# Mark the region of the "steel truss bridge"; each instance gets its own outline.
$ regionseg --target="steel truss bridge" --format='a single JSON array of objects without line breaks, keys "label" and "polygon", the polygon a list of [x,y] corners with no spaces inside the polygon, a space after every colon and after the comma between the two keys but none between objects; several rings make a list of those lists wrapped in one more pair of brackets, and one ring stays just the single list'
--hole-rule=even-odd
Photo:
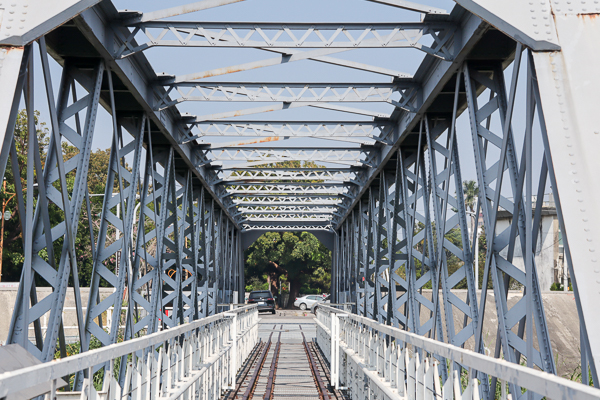
[{"label": "steel truss bridge", "polygon": [[[523,371],[557,374],[536,266],[543,197],[552,188],[580,324],[583,379],[599,385],[600,351],[600,261],[600,213],[597,209],[600,131],[595,115],[600,102],[598,1],[585,0],[457,0],[451,12],[402,0],[365,0],[405,12],[405,22],[206,22],[201,11],[245,0],[205,0],[152,12],[118,11],[109,0],[16,0],[0,5],[0,174],[12,166],[24,246],[23,269],[8,338],[45,363],[66,350],[62,316],[68,290],[74,294],[82,350],[84,354],[95,337],[107,350],[87,365],[65,363],[45,380],[76,372],[74,387],[80,390],[92,372],[107,367],[108,360],[122,357],[173,340],[171,336],[115,351],[120,324],[126,322],[122,340],[133,342],[167,328],[183,335],[188,327],[223,326],[220,335],[237,324],[251,339],[252,318],[218,314],[218,304],[244,302],[244,249],[267,231],[312,231],[332,252],[332,303],[353,304],[355,316],[320,316],[320,339],[345,340],[348,357],[368,357],[353,341],[352,326],[361,332],[378,329],[375,340],[411,343],[432,356],[428,364],[459,355],[469,340],[477,353],[484,353],[483,322],[489,303],[497,314],[497,340],[491,356],[529,367]],[[94,137],[103,134],[111,137],[110,163],[100,222],[93,242],[93,274],[88,303],[84,305],[78,283],[76,236],[81,216],[91,215],[88,168]],[[265,50],[270,57],[207,70],[190,70],[182,75],[154,72],[149,55],[157,47],[177,48],[178,55],[214,48]],[[479,192],[473,212],[481,216],[487,240],[483,282],[493,289],[477,291],[473,269],[475,236],[462,187],[461,163],[472,159]],[[356,82],[306,81],[268,81],[267,70],[295,62],[370,73],[373,80]],[[479,377],[479,392],[469,382],[469,393],[493,397],[496,379],[510,382],[509,393],[519,398],[524,379],[491,373],[499,364],[483,357],[438,364],[435,372],[447,380],[451,368],[468,368],[470,378]],[[413,73],[375,65],[378,58],[351,61],[338,54],[363,48],[379,52],[382,59],[397,52],[421,53],[422,61]],[[13,132],[19,109],[28,110],[27,168],[20,171]],[[42,103],[49,115],[49,147],[40,150],[33,114]],[[241,71],[263,72],[264,80],[243,81],[227,79]],[[104,109],[112,118],[109,131],[99,132],[98,114]],[[510,286],[523,288],[522,298],[514,304],[506,302]],[[100,302],[99,286],[111,286],[116,292]],[[38,300],[36,286],[52,286],[51,295]],[[498,228],[498,212],[510,215],[508,227]],[[116,379],[121,387],[133,379],[123,369]],[[467,285],[467,298],[459,298],[453,290],[460,284]],[[455,271],[448,268],[448,258],[457,258],[462,266]],[[50,206],[59,208],[60,221],[49,218]],[[217,108],[222,103],[253,103],[257,105]],[[0,398],[13,390],[0,379]],[[243,360],[229,345],[226,357]],[[117,241],[107,241],[107,232],[119,231]],[[524,267],[515,266],[516,253],[522,254]],[[294,111],[295,118],[268,118]],[[440,287],[427,298],[422,289]],[[192,345],[211,336],[189,338]],[[42,333],[41,318],[45,317],[49,328]],[[458,231],[458,244],[447,236]],[[102,320],[112,306],[111,321]],[[65,154],[65,143],[77,150]],[[419,336],[435,340],[421,344]],[[470,146],[458,145],[467,136]],[[376,366],[382,376],[391,372]]]}]

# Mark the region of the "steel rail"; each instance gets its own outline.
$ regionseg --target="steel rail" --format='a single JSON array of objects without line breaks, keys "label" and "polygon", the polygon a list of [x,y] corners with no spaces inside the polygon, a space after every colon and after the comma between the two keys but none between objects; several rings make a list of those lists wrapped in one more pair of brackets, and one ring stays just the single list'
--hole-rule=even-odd
[{"label": "steel rail", "polygon": [[279,356],[281,345],[281,332],[279,332],[278,341],[277,341],[274,353],[271,364],[270,370],[266,387],[265,393],[262,400],[272,400],[274,390],[273,390],[276,373]]},{"label": "steel rail", "polygon": [[314,356],[318,362],[321,367],[321,370],[326,379],[330,382],[330,386],[332,386],[330,376],[330,371],[321,354],[318,348],[316,346],[315,348],[314,338],[312,342],[308,342],[309,347],[312,351],[314,354]]},{"label": "steel rail", "polygon": [[305,336],[303,332],[301,332],[303,339],[303,343],[305,351],[307,355],[313,376],[314,379],[317,385],[317,388],[319,392],[319,398],[322,400],[327,400],[331,398],[325,386],[318,370],[318,368],[309,348]]},{"label": "steel rail", "polygon": [[335,388],[331,379],[330,369],[328,364],[322,353],[322,350],[319,348],[314,337],[312,342],[308,342],[309,347],[312,351],[316,359],[321,367],[321,370],[326,379],[329,383],[329,388],[337,400],[346,399],[346,396],[339,390]]},{"label": "steel rail", "polygon": [[243,396],[242,395],[242,400],[247,400],[252,399],[257,382],[265,362],[267,354],[270,348],[272,341],[271,342],[272,337],[272,333],[271,333],[258,363],[256,367],[246,390]]},{"label": "steel rail", "polygon": [[238,376],[237,383],[235,389],[227,393],[223,400],[232,400],[236,398],[244,383],[249,374],[266,345],[263,341],[258,343],[256,348],[250,356],[248,361],[245,364],[242,370]]}]

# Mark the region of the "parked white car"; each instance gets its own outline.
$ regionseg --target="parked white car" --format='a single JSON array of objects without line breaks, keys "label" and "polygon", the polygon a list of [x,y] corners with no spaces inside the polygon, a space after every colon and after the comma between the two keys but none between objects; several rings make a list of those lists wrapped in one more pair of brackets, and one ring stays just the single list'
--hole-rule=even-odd
[{"label": "parked white car", "polygon": [[324,300],[322,295],[307,295],[296,299],[294,303],[294,306],[300,308],[301,310],[305,310],[310,308],[315,304]]},{"label": "parked white car", "polygon": [[310,309],[311,311],[311,313],[316,314],[316,308],[320,305],[326,305],[330,304],[330,295],[324,295],[323,300],[316,303],[312,305]]}]

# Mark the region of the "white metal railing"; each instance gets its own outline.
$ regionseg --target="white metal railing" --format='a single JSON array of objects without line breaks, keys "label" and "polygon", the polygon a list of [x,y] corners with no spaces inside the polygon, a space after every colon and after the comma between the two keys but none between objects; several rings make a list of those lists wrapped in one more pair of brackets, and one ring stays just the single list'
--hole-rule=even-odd
[{"label": "white metal railing", "polygon": [[[502,391],[498,395],[504,400],[518,397],[555,399],[600,399],[600,390],[544,372],[491,357],[382,324],[355,314],[349,314],[334,308],[320,305],[317,311],[317,342],[330,363],[331,381],[338,388],[345,388],[353,399],[476,399],[481,399],[480,379],[497,378]],[[463,375],[458,371],[463,368]],[[514,397],[515,392],[520,396]]]},{"label": "white metal railing", "polygon": [[[51,381],[51,399],[76,397],[82,400],[134,400],[214,399],[219,398],[223,390],[234,387],[237,371],[258,341],[258,309],[254,304],[208,317],[156,333],[51,362],[0,374],[0,399]],[[57,383],[60,378],[81,372],[87,372],[81,392],[56,392]],[[128,358],[124,384],[121,388],[115,376],[115,361],[122,357]],[[105,367],[104,384],[100,392],[96,392],[89,379],[99,367]]]}]

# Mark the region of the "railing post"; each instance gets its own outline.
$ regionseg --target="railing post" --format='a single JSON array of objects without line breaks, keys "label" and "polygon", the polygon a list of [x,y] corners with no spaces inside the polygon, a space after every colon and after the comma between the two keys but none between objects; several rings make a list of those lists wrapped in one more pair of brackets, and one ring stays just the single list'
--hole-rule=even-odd
[{"label": "railing post", "polygon": [[330,368],[331,383],[335,386],[336,390],[340,388],[339,356],[340,354],[340,329],[339,318],[348,316],[347,314],[343,314],[331,313],[331,328],[330,326],[331,334],[331,347],[330,351],[331,357],[330,361],[331,369]]},{"label": "railing post", "polygon": [[331,339],[331,346],[330,350],[331,354],[330,358],[331,372],[331,382],[337,389],[339,380],[338,377],[339,369],[339,361],[337,355],[339,340],[336,330],[338,319],[337,314],[332,312],[330,315],[331,316],[330,320],[331,326],[330,325]]},{"label": "railing post", "polygon": [[237,362],[237,313],[226,313],[223,315],[231,317],[230,337],[232,344],[230,352],[229,369],[229,389],[234,389],[236,384]]}]

